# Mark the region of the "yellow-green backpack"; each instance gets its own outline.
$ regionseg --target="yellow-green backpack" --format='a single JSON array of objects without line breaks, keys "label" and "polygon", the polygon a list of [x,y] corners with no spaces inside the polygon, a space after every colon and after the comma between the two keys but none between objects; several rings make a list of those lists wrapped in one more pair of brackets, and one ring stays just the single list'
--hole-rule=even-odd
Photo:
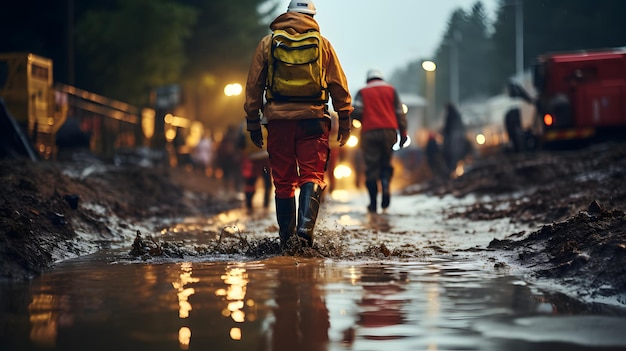
[{"label": "yellow-green backpack", "polygon": [[327,89],[322,61],[322,40],[319,31],[312,31],[300,34],[291,34],[283,30],[275,30],[272,36],[270,54],[268,60],[267,90],[266,95],[268,101],[274,100],[281,101],[327,101]]}]

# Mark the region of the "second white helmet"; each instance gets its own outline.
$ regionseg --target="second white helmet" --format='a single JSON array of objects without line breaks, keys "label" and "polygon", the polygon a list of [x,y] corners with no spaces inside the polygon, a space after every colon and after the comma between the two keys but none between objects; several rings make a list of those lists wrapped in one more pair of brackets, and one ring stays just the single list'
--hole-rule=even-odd
[{"label": "second white helmet", "polygon": [[379,79],[383,80],[384,78],[384,76],[382,72],[378,69],[371,69],[367,71],[367,76],[366,80],[369,81],[373,79]]},{"label": "second white helmet", "polygon": [[288,6],[287,12],[297,12],[311,15],[315,15],[316,13],[316,9],[314,3],[310,0],[291,0]]}]

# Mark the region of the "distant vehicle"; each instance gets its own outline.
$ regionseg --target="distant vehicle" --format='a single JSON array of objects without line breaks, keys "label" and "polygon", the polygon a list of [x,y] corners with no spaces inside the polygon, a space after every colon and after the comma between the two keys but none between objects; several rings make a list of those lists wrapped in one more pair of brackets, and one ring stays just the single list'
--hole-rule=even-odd
[{"label": "distant vehicle", "polygon": [[53,152],[54,138],[55,133],[65,121],[67,116],[67,99],[53,88],[53,71],[52,60],[29,53],[2,53],[0,57],[0,95],[4,100],[6,107],[43,157],[48,159]]},{"label": "distant vehicle", "polygon": [[[551,147],[569,145],[577,145],[596,139],[618,136],[626,136],[626,54],[626,48],[615,48],[606,50],[547,53],[539,56],[533,68],[533,84],[537,92],[536,96],[532,97],[518,84],[512,82],[508,84],[509,96],[521,98],[535,106],[535,120],[530,130],[522,131],[520,125],[515,125],[515,110],[509,111],[512,124],[506,127],[511,139],[531,135],[538,146]],[[527,137],[521,145],[526,145]]]}]

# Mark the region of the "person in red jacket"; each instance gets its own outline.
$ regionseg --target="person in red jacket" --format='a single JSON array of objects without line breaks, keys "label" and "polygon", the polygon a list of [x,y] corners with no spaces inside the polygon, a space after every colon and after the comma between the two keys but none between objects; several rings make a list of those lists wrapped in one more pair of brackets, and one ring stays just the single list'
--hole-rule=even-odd
[{"label": "person in red jacket", "polygon": [[[261,39],[252,58],[246,84],[246,98],[244,109],[246,113],[247,129],[254,144],[261,148],[263,144],[260,119],[261,112],[268,122],[267,147],[275,190],[276,213],[281,244],[285,248],[290,246],[292,236],[309,246],[313,245],[313,232],[319,210],[322,192],[326,187],[324,176],[329,153],[329,136],[331,128],[331,121],[328,105],[329,97],[338,116],[339,125],[337,139],[342,147],[350,136],[352,101],[345,74],[332,45],[325,37],[321,37],[320,50],[325,87],[317,99],[278,97],[268,87],[269,56],[273,49],[277,49],[280,43],[272,44],[272,33]],[[319,26],[314,17],[316,10],[312,0],[292,0],[286,12],[274,19],[270,26],[273,32],[283,31],[295,36],[313,31],[319,32]],[[296,224],[296,210],[295,191],[298,187],[300,190]]]},{"label": "person in red jacket", "polygon": [[382,195],[381,208],[386,209],[390,204],[390,183],[393,173],[392,160],[393,146],[396,142],[399,133],[400,137],[399,146],[403,147],[407,140],[407,119],[397,92],[395,88],[384,80],[382,72],[376,69],[372,69],[367,72],[366,86],[358,91],[355,97],[353,117],[361,122],[361,137],[360,144],[365,165],[365,184],[369,194],[370,200],[368,211],[374,214],[377,210],[377,199],[379,191],[379,181]]}]

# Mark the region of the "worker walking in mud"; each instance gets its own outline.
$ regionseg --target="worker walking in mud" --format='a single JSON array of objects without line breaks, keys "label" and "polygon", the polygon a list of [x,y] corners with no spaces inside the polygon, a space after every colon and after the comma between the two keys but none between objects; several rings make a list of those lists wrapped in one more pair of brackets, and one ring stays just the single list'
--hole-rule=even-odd
[{"label": "worker walking in mud", "polygon": [[398,94],[395,88],[384,80],[382,72],[376,69],[367,71],[366,86],[358,91],[355,97],[353,117],[362,122],[360,144],[365,165],[365,184],[369,195],[370,203],[367,208],[370,213],[376,213],[378,193],[382,192],[381,206],[383,210],[390,206],[390,184],[393,173],[392,159],[393,151],[393,146],[397,141],[398,133],[400,137],[399,145],[402,149],[407,140],[407,119]]},{"label": "worker walking in mud", "polygon": [[453,176],[459,161],[465,158],[471,151],[471,146],[466,136],[465,126],[462,120],[461,115],[457,109],[452,103],[447,103],[446,109],[444,125],[442,133],[443,137],[442,155],[443,155],[446,171],[449,176]]},{"label": "worker walking in mud", "polygon": [[[247,129],[254,144],[261,149],[265,141],[261,131],[261,113],[268,119],[267,147],[275,190],[276,214],[282,248],[288,248],[293,243],[302,243],[306,246],[312,246],[322,192],[326,187],[324,176],[329,153],[329,136],[331,128],[328,100],[332,98],[333,107],[338,114],[339,127],[337,138],[343,147],[350,135],[350,115],[353,110],[346,77],[331,43],[320,34],[318,22],[314,19],[317,10],[311,0],[291,0],[286,12],[278,16],[270,25],[272,33],[262,38],[254,53],[248,74],[244,109],[246,113]],[[296,217],[296,188],[300,190]]]}]

